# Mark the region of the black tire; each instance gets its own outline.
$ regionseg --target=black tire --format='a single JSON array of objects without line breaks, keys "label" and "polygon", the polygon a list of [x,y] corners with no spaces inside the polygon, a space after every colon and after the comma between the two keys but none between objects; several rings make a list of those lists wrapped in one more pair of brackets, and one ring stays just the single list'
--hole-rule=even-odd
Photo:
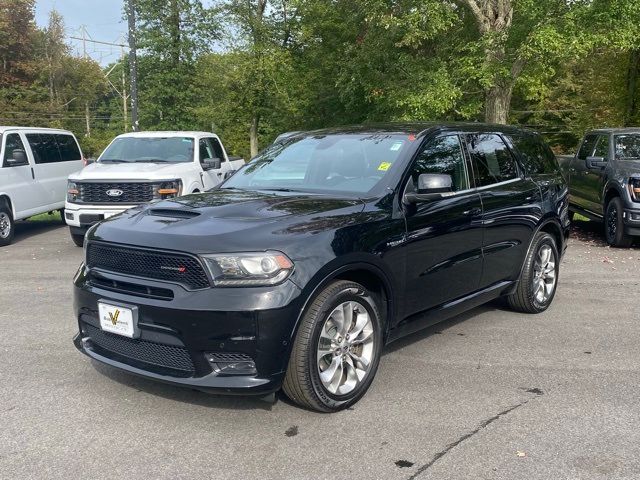
[{"label": "black tire", "polygon": [[75,234],[71,233],[71,238],[74,244],[79,247],[83,247],[84,241],[84,235],[82,234]]},{"label": "black tire", "polygon": [[604,226],[606,241],[610,246],[618,248],[629,248],[633,243],[633,237],[625,234],[623,218],[624,206],[622,200],[618,197],[613,197],[606,206],[604,221]]},{"label": "black tire", "polygon": [[64,208],[60,209],[58,211],[61,217],[61,220],[64,225],[66,225],[65,210]]},{"label": "black tire", "polygon": [[[293,401],[302,407],[321,412],[335,412],[353,405],[364,395],[372,382],[377,370],[382,349],[383,331],[381,318],[375,298],[361,285],[355,282],[338,280],[331,283],[316,296],[305,312],[295,338],[283,385],[284,392]],[[320,360],[316,357],[321,332],[333,311],[346,302],[355,302],[365,309],[371,320],[373,341],[372,357],[365,375],[353,390],[343,395],[331,393],[323,384],[320,378],[319,367]],[[336,355],[344,359],[345,355]]]},{"label": "black tire", "polygon": [[13,240],[15,231],[15,223],[12,214],[11,210],[5,201],[0,200],[0,246],[5,246],[11,244]]},{"label": "black tire", "polygon": [[[528,253],[518,281],[518,285],[514,293],[506,297],[507,303],[510,308],[516,311],[524,313],[540,313],[546,310],[552,302],[556,292],[559,273],[559,262],[560,258],[558,252],[555,239],[549,234],[545,232],[538,232],[534,238]],[[536,268],[536,261],[541,250],[545,248],[549,246],[553,255],[554,266],[553,271],[555,280],[552,289],[547,297],[541,300],[536,296],[536,291],[537,281],[539,281],[538,272]]]}]

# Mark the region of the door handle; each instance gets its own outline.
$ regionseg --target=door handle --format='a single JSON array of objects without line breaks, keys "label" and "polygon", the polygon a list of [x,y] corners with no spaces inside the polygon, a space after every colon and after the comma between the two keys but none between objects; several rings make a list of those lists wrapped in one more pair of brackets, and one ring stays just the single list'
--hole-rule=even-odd
[{"label": "door handle", "polygon": [[34,169],[33,167],[29,168],[31,169],[32,179],[35,180],[35,176]]},{"label": "door handle", "polygon": [[475,207],[473,209],[467,210],[463,212],[463,215],[468,216],[477,216],[481,214],[482,212],[481,208]]}]

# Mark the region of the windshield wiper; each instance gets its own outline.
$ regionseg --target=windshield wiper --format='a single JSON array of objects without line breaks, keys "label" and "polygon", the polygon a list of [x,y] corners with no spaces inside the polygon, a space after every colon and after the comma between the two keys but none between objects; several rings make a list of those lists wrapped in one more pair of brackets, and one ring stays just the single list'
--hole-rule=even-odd
[{"label": "windshield wiper", "polygon": [[129,163],[125,160],[117,159],[102,159],[98,162],[101,163]]},{"label": "windshield wiper", "polygon": [[289,188],[288,188],[258,188],[258,190],[269,191],[288,192],[292,192],[297,191]]},{"label": "windshield wiper", "polygon": [[154,159],[144,159],[142,160],[134,160],[131,162],[136,163],[172,163],[168,160]]}]

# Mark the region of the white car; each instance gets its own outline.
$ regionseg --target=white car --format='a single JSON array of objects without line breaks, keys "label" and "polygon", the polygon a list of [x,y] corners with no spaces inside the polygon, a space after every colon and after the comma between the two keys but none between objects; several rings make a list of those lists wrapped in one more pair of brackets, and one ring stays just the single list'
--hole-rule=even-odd
[{"label": "white car", "polygon": [[0,127],[0,246],[10,244],[14,235],[15,221],[39,214],[63,209],[67,188],[67,179],[70,174],[83,168],[83,158],[81,150],[75,137],[70,131],[44,128],[12,127]]},{"label": "white car", "polygon": [[85,233],[91,225],[139,204],[161,199],[206,191],[216,186],[245,164],[243,159],[229,158],[217,135],[205,132],[167,131],[152,132],[137,132],[120,135],[113,140],[97,160],[69,178],[65,211],[65,219],[70,228],[71,237],[76,245],[82,246]]}]

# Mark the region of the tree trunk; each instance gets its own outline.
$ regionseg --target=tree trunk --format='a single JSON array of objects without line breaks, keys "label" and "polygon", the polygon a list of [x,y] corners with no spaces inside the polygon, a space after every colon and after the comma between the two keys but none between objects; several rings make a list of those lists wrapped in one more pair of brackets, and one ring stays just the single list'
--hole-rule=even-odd
[{"label": "tree trunk", "polygon": [[498,84],[486,90],[485,95],[485,122],[497,124],[507,124],[513,86],[509,85]]},{"label": "tree trunk", "polygon": [[638,72],[640,68],[640,50],[633,49],[630,54],[628,71],[627,76],[627,88],[626,105],[624,123],[625,126],[630,126],[637,121],[637,82]]},{"label": "tree trunk", "polygon": [[86,136],[90,138],[91,133],[90,126],[90,114],[89,105],[88,101],[86,102],[85,103],[85,111],[86,131]]},{"label": "tree trunk", "polygon": [[258,154],[259,148],[258,136],[259,116],[255,114],[251,121],[250,132],[250,154],[252,158]]}]

